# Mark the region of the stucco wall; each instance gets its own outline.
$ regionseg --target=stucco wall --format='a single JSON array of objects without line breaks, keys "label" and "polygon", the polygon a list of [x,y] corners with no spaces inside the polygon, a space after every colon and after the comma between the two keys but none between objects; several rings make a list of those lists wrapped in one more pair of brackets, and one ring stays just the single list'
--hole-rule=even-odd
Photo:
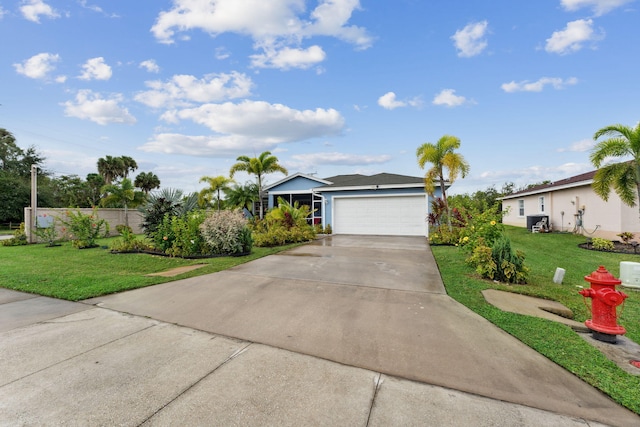
[{"label": "stucco wall", "polygon": [[[110,208],[106,209],[97,209],[98,217],[108,222],[110,227],[110,235],[113,236],[117,235],[116,226],[120,224],[125,224],[125,213],[124,209],[117,209]],[[90,208],[71,209],[65,208],[56,209],[52,208],[44,208],[38,207],[36,213],[37,217],[50,217],[66,219],[66,212],[71,210],[72,212],[79,211],[88,216],[94,211]],[[135,209],[128,209],[128,222],[134,233],[138,234],[142,233],[142,226],[143,219],[141,214]],[[24,211],[25,217],[25,229],[27,236],[29,242],[35,243],[35,236],[31,237],[31,208],[27,207]],[[62,229],[64,226],[59,220],[56,222],[57,226],[58,235],[63,235]],[[40,222],[45,222],[41,218]]]},{"label": "stucco wall", "polygon": [[[624,231],[629,231],[636,234],[635,238],[640,240],[640,221],[637,207],[630,207],[623,204],[617,194],[611,193],[607,203],[594,193],[590,185],[576,187],[510,199],[503,201],[503,209],[508,208],[508,212],[503,219],[504,224],[522,227],[526,227],[526,216],[542,214],[538,208],[538,200],[539,196],[545,196],[545,203],[548,208],[544,214],[549,216],[553,229],[559,231],[578,232],[588,237],[598,237],[613,240],[619,240],[618,234]],[[518,216],[518,200],[524,200],[525,208],[525,216]],[[583,209],[582,222],[582,227],[576,227],[576,223],[579,218],[578,209]]]}]

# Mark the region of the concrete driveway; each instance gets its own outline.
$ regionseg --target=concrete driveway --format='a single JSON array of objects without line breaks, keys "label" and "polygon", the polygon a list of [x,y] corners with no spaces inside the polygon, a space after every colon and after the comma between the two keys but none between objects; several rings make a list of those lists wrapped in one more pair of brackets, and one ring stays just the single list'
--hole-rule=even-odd
[{"label": "concrete driveway", "polygon": [[[85,301],[81,312],[8,330],[0,335],[4,357],[0,361],[0,390],[0,413],[25,420],[25,424],[38,424],[49,417],[89,424],[165,425],[177,422],[187,425],[553,425],[587,425],[585,419],[615,426],[639,425],[640,418],[456,302],[446,294],[430,250],[424,238],[399,237],[334,236],[279,254],[261,259],[221,272]],[[27,353],[49,348],[53,354],[26,363]]]}]

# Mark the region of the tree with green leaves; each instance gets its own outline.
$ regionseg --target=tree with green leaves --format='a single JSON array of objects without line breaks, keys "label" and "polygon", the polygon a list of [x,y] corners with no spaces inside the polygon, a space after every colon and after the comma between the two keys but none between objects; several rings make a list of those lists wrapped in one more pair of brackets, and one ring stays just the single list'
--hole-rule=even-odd
[{"label": "tree with green leaves", "polygon": [[140,191],[136,191],[134,186],[130,179],[124,178],[118,183],[105,185],[101,190],[102,193],[107,194],[101,201],[101,205],[104,207],[124,207],[125,213],[125,225],[128,226],[128,208],[138,206],[145,202],[145,195]]},{"label": "tree with green leaves", "polygon": [[160,187],[160,180],[157,175],[151,172],[142,172],[135,177],[134,185],[139,188],[147,195],[153,190]]},{"label": "tree with green leaves", "polygon": [[[32,146],[24,150],[17,145],[14,135],[4,128],[0,128],[0,222],[19,222],[23,220],[25,207],[30,205],[30,197],[31,189],[30,182],[32,165],[37,166],[37,178],[39,184],[45,181],[50,173],[42,168],[45,158]],[[40,201],[44,189],[38,186],[38,195]]]},{"label": "tree with green leaves", "polygon": [[281,172],[286,175],[288,174],[287,169],[280,165],[276,156],[273,156],[270,151],[265,151],[257,157],[250,158],[247,156],[241,156],[237,158],[237,162],[230,168],[230,175],[231,179],[238,172],[243,171],[251,175],[255,175],[256,177],[260,207],[260,218],[262,218],[264,210],[263,205],[263,180],[265,175],[269,173]]},{"label": "tree with green leaves", "polygon": [[423,170],[428,163],[433,165],[426,173],[424,181],[425,185],[425,189],[429,195],[433,196],[435,192],[436,183],[439,183],[442,194],[445,210],[447,214],[447,224],[451,230],[450,211],[447,200],[445,184],[447,180],[451,185],[456,180],[459,174],[463,179],[468,174],[470,167],[462,155],[454,151],[460,148],[461,142],[459,138],[449,135],[444,135],[438,140],[436,144],[430,143],[424,143],[418,148],[416,153],[419,166]]},{"label": "tree with green leaves", "polygon": [[248,182],[243,185],[236,185],[230,188],[225,191],[226,200],[230,207],[252,210],[253,204],[258,198],[258,188],[256,183],[252,182]]},{"label": "tree with green leaves", "polygon": [[[597,195],[601,197],[604,201],[608,201],[611,189],[615,191],[623,202],[629,206],[635,206],[637,198],[640,194],[640,121],[634,128],[620,124],[606,126],[595,132],[594,137],[595,142],[602,137],[609,137],[596,143],[590,154],[590,160],[597,170],[594,176],[592,187]],[[608,158],[630,158],[630,161],[608,164],[604,164]]]},{"label": "tree with green leaves", "polygon": [[99,158],[97,164],[97,168],[98,172],[104,180],[106,185],[110,185],[115,180],[119,177],[124,167],[124,163],[120,157],[115,157],[108,155],[103,158]]},{"label": "tree with green leaves", "polygon": [[221,191],[226,191],[233,180],[223,176],[212,177],[208,176],[201,177],[199,182],[204,182],[208,184],[208,187],[203,188],[199,193],[199,203],[203,208],[211,205],[212,200],[214,193],[216,196],[216,202],[217,210],[221,210]]}]

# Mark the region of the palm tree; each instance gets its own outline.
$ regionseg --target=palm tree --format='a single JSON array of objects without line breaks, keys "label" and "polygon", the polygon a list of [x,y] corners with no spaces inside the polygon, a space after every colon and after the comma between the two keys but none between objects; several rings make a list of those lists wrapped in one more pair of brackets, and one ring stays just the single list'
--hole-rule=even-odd
[{"label": "palm tree", "polygon": [[269,173],[280,172],[286,175],[289,175],[287,169],[280,165],[276,156],[271,155],[271,152],[265,151],[257,157],[250,158],[247,156],[241,156],[237,158],[237,162],[230,168],[230,177],[233,178],[234,174],[239,171],[243,171],[256,176],[258,189],[258,193],[260,205],[260,218],[263,218],[263,202],[262,198],[263,192],[263,179],[265,174]]},{"label": "palm tree", "polygon": [[230,188],[225,191],[226,198],[225,199],[231,207],[244,208],[251,210],[253,204],[258,198],[258,188],[256,183],[248,182],[243,185],[236,185]]},{"label": "palm tree", "polygon": [[154,173],[150,172],[142,172],[136,176],[134,183],[135,186],[140,188],[147,196],[151,190],[156,189],[160,187],[160,181],[158,177]]},{"label": "palm tree", "polygon": [[121,174],[124,168],[124,163],[121,157],[113,157],[108,155],[103,158],[99,158],[97,164],[98,173],[102,176],[106,184],[109,185],[116,179],[121,176]]},{"label": "palm tree", "polygon": [[[454,152],[461,144],[460,139],[454,136],[448,135],[444,135],[438,140],[436,144],[428,143],[422,144],[417,150],[418,164],[422,170],[428,162],[433,165],[427,172],[425,176],[425,189],[429,195],[433,196],[435,191],[435,185],[437,180],[441,188],[445,211],[447,215],[447,223],[450,230],[451,228],[450,212],[446,195],[445,181],[448,180],[451,185],[460,174],[463,178],[468,174],[470,167],[462,155]],[[445,168],[449,172],[445,179]]]},{"label": "palm tree", "polygon": [[220,192],[228,189],[231,182],[233,182],[232,180],[223,176],[212,177],[206,176],[201,177],[199,182],[206,182],[209,186],[201,190],[199,194],[199,200],[201,205],[205,206],[210,204],[212,195],[217,192],[217,210],[220,210],[221,199],[220,196]]},{"label": "palm tree", "polygon": [[125,178],[129,178],[128,177],[129,172],[133,172],[137,170],[138,166],[135,160],[132,158],[128,156],[121,156],[120,158],[122,161],[122,168],[119,174],[119,177]]},{"label": "palm tree", "polygon": [[130,179],[124,178],[117,184],[106,184],[101,190],[101,192],[107,194],[101,201],[101,205],[105,207],[110,206],[123,206],[125,210],[125,225],[128,226],[128,208],[137,206],[145,202],[145,197],[143,193],[139,191],[135,191],[135,188]]},{"label": "palm tree", "polygon": [[[640,195],[640,121],[634,128],[620,124],[610,125],[600,129],[594,134],[594,141],[605,135],[610,138],[597,142],[590,155],[591,163],[597,168],[592,185],[594,190],[604,201],[608,200],[611,188],[617,193],[623,202],[629,206],[636,206],[636,198]],[[602,166],[607,159],[612,157],[623,158],[631,156],[631,160],[619,163],[615,163]]]}]

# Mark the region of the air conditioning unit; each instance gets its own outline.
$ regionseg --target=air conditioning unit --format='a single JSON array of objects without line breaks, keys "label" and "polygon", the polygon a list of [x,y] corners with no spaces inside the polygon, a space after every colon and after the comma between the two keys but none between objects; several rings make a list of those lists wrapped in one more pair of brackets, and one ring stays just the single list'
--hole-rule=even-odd
[{"label": "air conditioning unit", "polygon": [[620,262],[620,279],[622,282],[622,286],[632,288],[640,289],[640,263],[623,261],[624,262]]}]

